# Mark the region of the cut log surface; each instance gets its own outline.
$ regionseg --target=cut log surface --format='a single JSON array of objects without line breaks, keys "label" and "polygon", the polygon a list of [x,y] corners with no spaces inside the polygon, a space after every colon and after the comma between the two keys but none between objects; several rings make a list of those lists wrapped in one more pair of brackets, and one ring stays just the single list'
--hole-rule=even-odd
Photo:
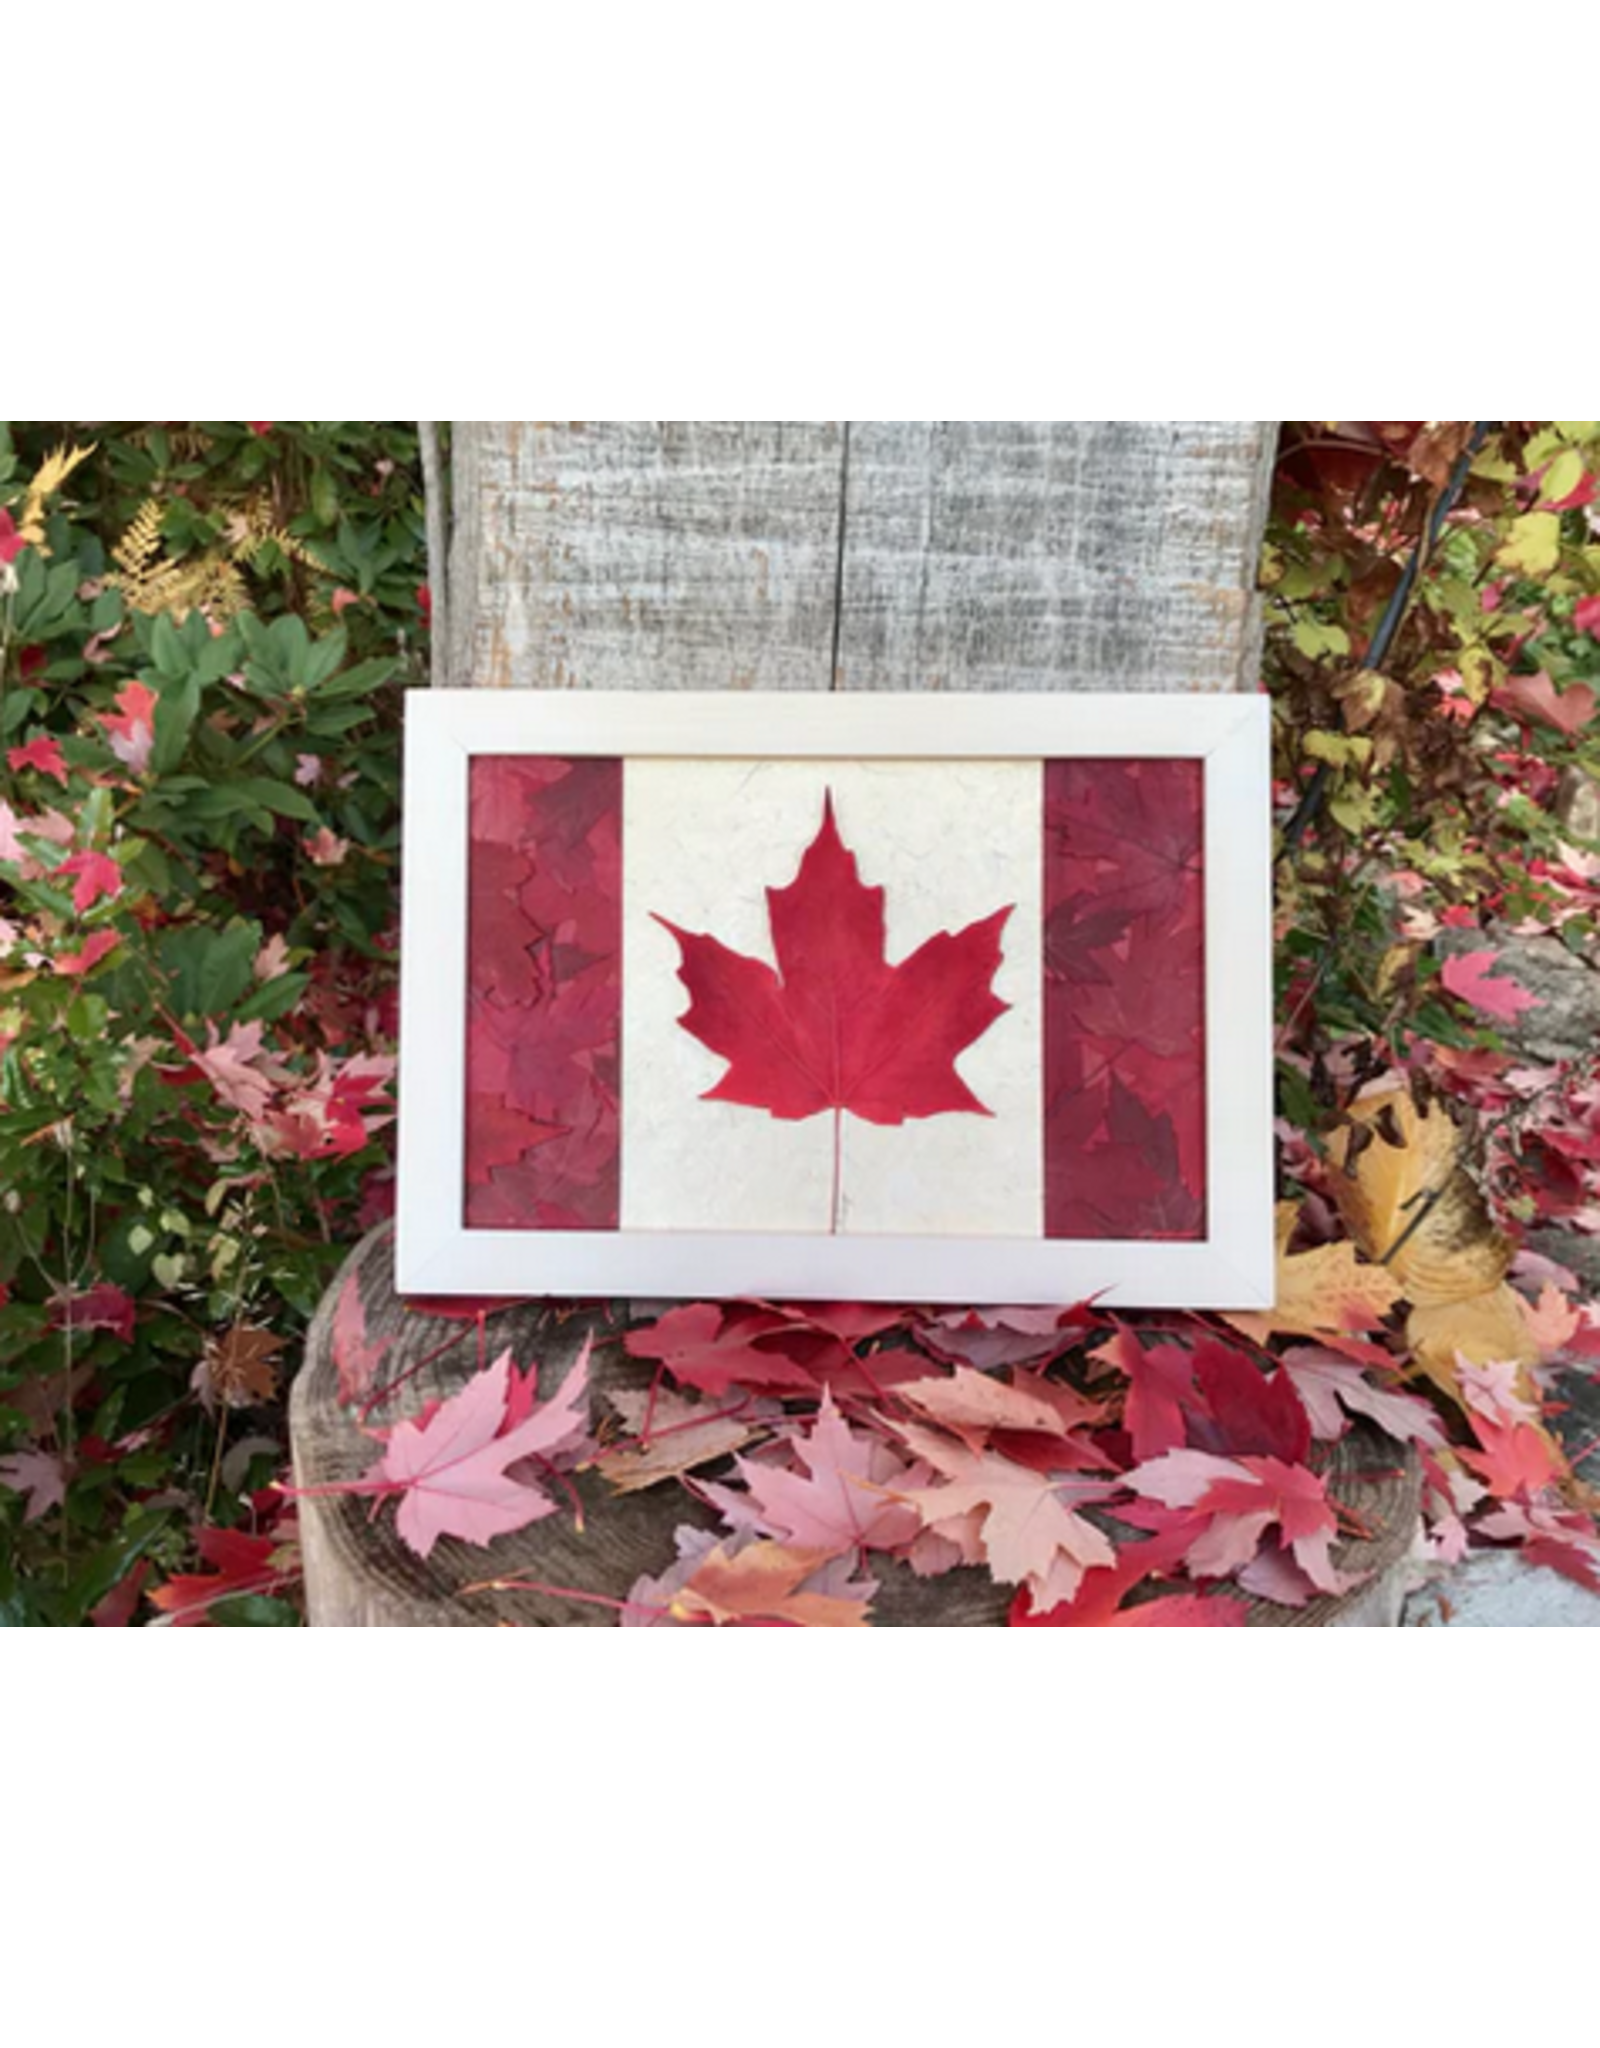
[{"label": "cut log surface", "polygon": [[[394,1340],[380,1367],[380,1385],[396,1381],[430,1353],[440,1352],[367,1418],[372,1425],[391,1423],[457,1391],[479,1364],[477,1323],[407,1308],[393,1292],[391,1232],[384,1226],[358,1245],[318,1311],[292,1398],[293,1441],[311,1621],[318,1626],[611,1626],[636,1579],[665,1571],[675,1558],[674,1533],[682,1525],[712,1527],[715,1519],[674,1480],[638,1493],[618,1494],[595,1472],[579,1472],[573,1484],[584,1514],[581,1529],[568,1501],[557,1513],[482,1548],[441,1538],[425,1562],[399,1542],[393,1506],[317,1490],[362,1477],[381,1447],[340,1400],[332,1340],[333,1308],[350,1274],[360,1289],[371,1343]],[[1420,1481],[1416,1460],[1386,1438],[1354,1431],[1334,1452],[1329,1487],[1371,1535],[1337,1549],[1340,1568],[1372,1575],[1347,1596],[1293,1609],[1252,1601],[1250,1623],[1259,1626],[1395,1625],[1406,1586],[1405,1568],[1417,1528]],[[648,1385],[651,1368],[628,1357],[619,1341],[626,1322],[618,1312],[532,1302],[489,1315],[483,1340],[486,1359],[509,1346],[519,1366],[538,1361],[540,1397],[553,1394],[590,1334],[593,1420],[605,1423],[607,1389]],[[1003,1626],[1014,1589],[996,1585],[983,1571],[962,1568],[930,1580],[874,1558],[874,1626]],[[522,1579],[599,1596],[592,1601],[525,1590],[464,1591],[490,1579]]]}]

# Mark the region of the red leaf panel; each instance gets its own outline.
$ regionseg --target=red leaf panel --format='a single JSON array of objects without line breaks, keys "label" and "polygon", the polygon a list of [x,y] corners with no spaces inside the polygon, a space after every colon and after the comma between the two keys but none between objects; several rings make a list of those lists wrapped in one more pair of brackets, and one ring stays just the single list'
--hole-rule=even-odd
[{"label": "red leaf panel", "polygon": [[622,765],[618,759],[477,756],[470,766],[470,814],[465,1220],[468,1227],[511,1229],[617,1228],[620,1199],[619,1055],[622,989],[621,878]]},{"label": "red leaf panel", "polygon": [[1202,763],[1199,759],[1051,760],[1044,763],[1044,1119],[1046,1236],[1089,1239],[1196,1239],[1204,1235],[1206,1206]]}]

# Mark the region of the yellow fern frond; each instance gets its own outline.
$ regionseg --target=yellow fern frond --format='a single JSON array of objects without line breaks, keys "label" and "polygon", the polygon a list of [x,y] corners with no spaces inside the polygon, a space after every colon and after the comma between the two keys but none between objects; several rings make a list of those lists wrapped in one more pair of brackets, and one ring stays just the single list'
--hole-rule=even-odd
[{"label": "yellow fern frond", "polygon": [[45,551],[43,515],[46,502],[60,490],[70,476],[94,451],[96,444],[68,449],[65,443],[47,457],[29,485],[18,530],[20,539]]}]

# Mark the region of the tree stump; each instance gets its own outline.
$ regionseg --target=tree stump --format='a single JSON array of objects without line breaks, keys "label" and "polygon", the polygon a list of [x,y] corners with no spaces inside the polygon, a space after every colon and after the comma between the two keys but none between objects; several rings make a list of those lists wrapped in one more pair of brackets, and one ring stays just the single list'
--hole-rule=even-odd
[{"label": "tree stump", "polygon": [[[425,1562],[400,1543],[389,1507],[374,1512],[369,1498],[317,1491],[362,1477],[380,1448],[340,1399],[331,1337],[334,1305],[349,1275],[357,1281],[372,1342],[393,1341],[380,1369],[383,1383],[393,1382],[437,1351],[370,1419],[387,1424],[457,1390],[479,1361],[477,1322],[408,1309],[393,1289],[391,1227],[369,1233],[350,1256],[313,1322],[291,1402],[295,1471],[312,1622],[322,1626],[612,1626],[618,1622],[615,1606],[641,1575],[658,1575],[674,1559],[674,1531],[684,1525],[712,1527],[715,1519],[671,1480],[632,1494],[616,1494],[596,1473],[580,1471],[574,1482],[584,1522],[563,1511],[481,1548],[441,1538]],[[1348,1595],[1293,1609],[1253,1600],[1249,1620],[1259,1626],[1395,1625],[1405,1589],[1404,1567],[1417,1521],[1420,1478],[1416,1462],[1377,1432],[1352,1431],[1328,1461],[1329,1491],[1375,1533],[1336,1552],[1341,1569],[1373,1575]],[[490,1359],[509,1344],[521,1366],[537,1359],[541,1399],[554,1392],[589,1335],[595,1338],[590,1370],[597,1417],[608,1389],[648,1386],[653,1368],[622,1350],[623,1312],[529,1302],[487,1317],[482,1351]],[[934,1579],[920,1579],[904,1565],[873,1558],[872,1622],[884,1626],[1003,1626],[1012,1595],[983,1572],[962,1567]],[[596,1596],[594,1601],[524,1590],[466,1591],[490,1579],[523,1579]]]},{"label": "tree stump", "polygon": [[[634,422],[454,422],[449,573],[437,678],[458,686],[567,688],[1228,690],[1256,688],[1260,623],[1253,585],[1276,437],[1271,422]],[[397,1543],[392,1516],[355,1497],[310,1493],[301,1502],[311,1620],[318,1625],[609,1625],[614,1608],[532,1592],[463,1592],[486,1578],[524,1577],[613,1599],[672,1562],[674,1529],[698,1513],[680,1487],[615,1497],[592,1475],[578,1477],[585,1531],[561,1514],[481,1550],[442,1541],[425,1565]],[[1269,1625],[1393,1625],[1418,1518],[1417,1464],[1386,1441],[1353,1433],[1336,1449],[1331,1486],[1375,1534],[1341,1553],[1342,1565],[1375,1573],[1355,1595],[1295,1610],[1257,1606],[1253,1619]],[[408,1310],[395,1298],[388,1233],[376,1233],[351,1255],[373,1334],[394,1337],[386,1379],[456,1337],[374,1420],[390,1421],[459,1386],[476,1365],[477,1327]],[[377,1450],[337,1399],[330,1324],[342,1276],[315,1319],[290,1410],[297,1482],[308,1490],[360,1476]],[[629,1315],[530,1302],[493,1318],[488,1343],[537,1360],[547,1394],[592,1330],[596,1389],[639,1382],[618,1340]],[[1010,1593],[969,1569],[926,1582],[891,1566],[874,1601],[874,1621],[893,1626],[985,1626],[1003,1623]]]}]

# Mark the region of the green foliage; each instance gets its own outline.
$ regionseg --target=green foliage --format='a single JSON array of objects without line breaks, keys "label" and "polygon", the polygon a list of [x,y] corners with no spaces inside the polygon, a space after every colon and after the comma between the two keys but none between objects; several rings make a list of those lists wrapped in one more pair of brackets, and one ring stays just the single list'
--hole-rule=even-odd
[{"label": "green foliage", "polygon": [[[395,983],[399,694],[421,675],[427,621],[420,489],[414,430],[398,423],[0,424],[0,1622],[73,1624],[194,1563],[193,1536],[202,1528],[292,1532],[269,1483],[282,1466],[283,1416],[272,1365],[250,1362],[243,1337],[290,1354],[345,1244],[386,1210]],[[232,1623],[269,1626],[294,1617],[278,1583],[218,1603]]]}]

